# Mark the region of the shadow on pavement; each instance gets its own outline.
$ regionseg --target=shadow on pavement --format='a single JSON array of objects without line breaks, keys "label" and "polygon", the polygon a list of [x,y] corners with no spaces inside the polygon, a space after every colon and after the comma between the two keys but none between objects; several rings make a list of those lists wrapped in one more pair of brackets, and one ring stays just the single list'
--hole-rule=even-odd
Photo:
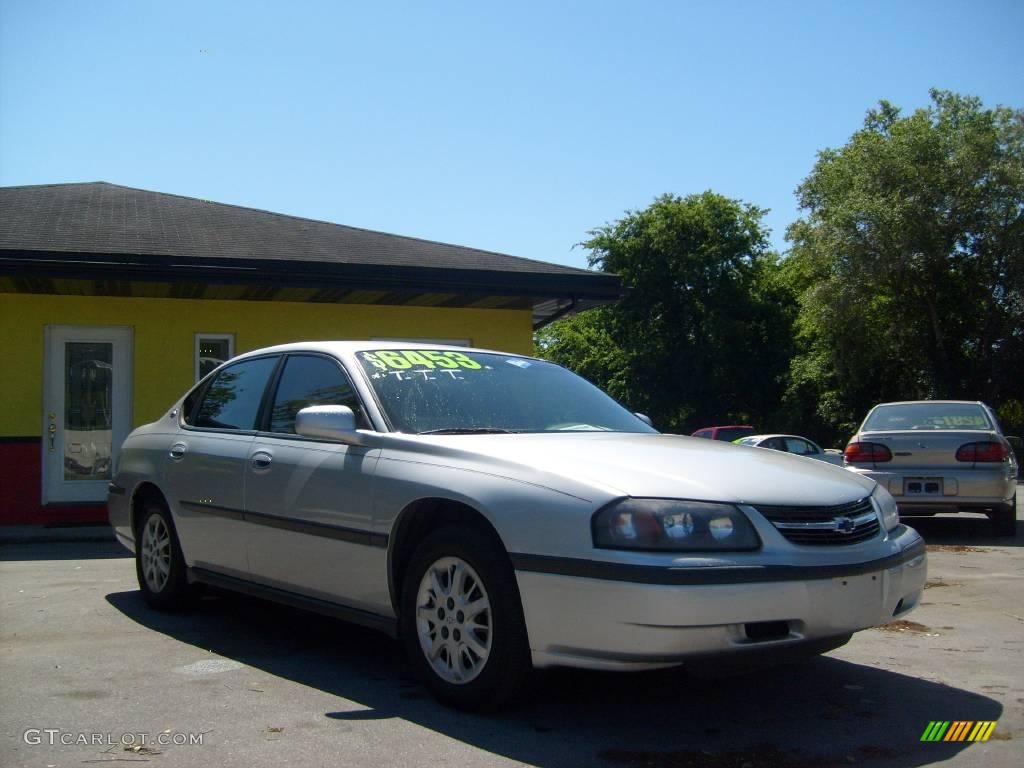
[{"label": "shadow on pavement", "polygon": [[530,701],[511,711],[485,716],[456,712],[440,705],[406,674],[397,642],[370,630],[241,596],[208,595],[189,614],[162,614],[149,609],[136,591],[107,594],[106,599],[116,609],[142,626],[266,673],[355,702],[366,710],[324,712],[322,716],[335,721],[400,718],[499,756],[542,767],[594,765],[657,768],[769,766],[795,768],[859,764],[911,766],[943,761],[972,746],[968,743],[922,743],[920,739],[930,720],[999,720],[1003,706],[993,699],[935,682],[828,657],[818,658],[799,666],[781,667],[718,680],[698,679],[680,670],[623,674],[559,670],[543,675]]},{"label": "shadow on pavement", "polygon": [[902,517],[902,522],[917,530],[929,545],[959,546],[970,546],[1024,547],[1024,523],[1018,520],[1015,536],[1009,537],[1001,537],[994,535],[991,522],[984,515],[966,514],[955,514],[941,515],[930,517]]},{"label": "shadow on pavement", "polygon": [[86,560],[97,559],[128,558],[134,557],[127,549],[115,541],[87,541],[83,542],[29,542],[0,544],[0,561]]}]

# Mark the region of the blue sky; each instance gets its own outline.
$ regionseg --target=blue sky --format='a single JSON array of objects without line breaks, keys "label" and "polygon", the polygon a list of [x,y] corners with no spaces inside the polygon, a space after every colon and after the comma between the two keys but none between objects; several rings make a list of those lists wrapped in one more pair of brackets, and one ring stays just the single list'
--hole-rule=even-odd
[{"label": "blue sky", "polygon": [[575,245],[591,230],[668,192],[684,195],[709,189],[767,208],[775,246],[785,249],[784,230],[798,215],[793,190],[812,168],[817,150],[843,144],[882,97],[910,111],[927,103],[930,86],[980,96],[986,105],[1024,106],[1024,2],[1018,0],[847,2],[407,2],[57,2],[0,0],[0,186],[101,180],[582,266],[586,253]]}]

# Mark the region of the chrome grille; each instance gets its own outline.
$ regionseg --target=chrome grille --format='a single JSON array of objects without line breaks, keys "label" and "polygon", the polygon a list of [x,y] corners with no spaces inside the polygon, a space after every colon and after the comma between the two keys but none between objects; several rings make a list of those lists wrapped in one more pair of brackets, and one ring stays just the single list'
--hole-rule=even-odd
[{"label": "chrome grille", "polygon": [[812,506],[788,506],[754,505],[757,510],[777,528],[787,540],[799,545],[846,545],[858,543],[874,537],[880,531],[880,523],[868,496],[858,501],[832,507]]}]

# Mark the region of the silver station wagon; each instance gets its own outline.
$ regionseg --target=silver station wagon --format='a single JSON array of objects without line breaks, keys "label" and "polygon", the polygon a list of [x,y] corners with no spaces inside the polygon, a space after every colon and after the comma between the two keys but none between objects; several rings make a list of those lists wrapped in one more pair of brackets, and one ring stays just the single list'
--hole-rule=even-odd
[{"label": "silver station wagon", "polygon": [[635,670],[670,666],[709,656],[820,653],[841,645],[855,632],[907,614],[919,601],[926,578],[925,546],[918,533],[900,523],[893,498],[883,485],[839,468],[771,451],[660,433],[585,380],[552,363],[515,354],[418,344],[319,342],[277,346],[241,355],[212,372],[155,422],[136,429],[125,441],[109,497],[110,519],[120,541],[135,552],[141,594],[156,609],[177,609],[187,602],[196,583],[215,585],[342,617],[397,635],[419,679],[444,703],[481,710],[499,705],[521,690],[532,668],[563,665],[596,669]]},{"label": "silver station wagon", "polygon": [[995,416],[985,404],[975,401],[908,401],[879,404],[871,410],[845,450],[845,462],[848,468],[885,486],[896,499],[901,515],[931,515],[941,512],[982,512],[990,517],[998,535],[1013,536],[1016,528],[1016,510],[1017,460],[1010,444],[1002,434]]}]

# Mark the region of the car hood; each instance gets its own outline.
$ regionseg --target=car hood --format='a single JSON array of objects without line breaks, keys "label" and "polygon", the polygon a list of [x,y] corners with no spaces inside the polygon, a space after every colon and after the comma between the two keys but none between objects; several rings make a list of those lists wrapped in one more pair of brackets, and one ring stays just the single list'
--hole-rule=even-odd
[{"label": "car hood", "polygon": [[769,450],[676,435],[566,432],[537,434],[433,436],[417,440],[486,463],[488,471],[564,491],[560,477],[572,484],[581,482],[614,495],[712,500],[736,503],[802,505],[834,505],[859,499],[873,491],[875,481],[826,463]]}]

